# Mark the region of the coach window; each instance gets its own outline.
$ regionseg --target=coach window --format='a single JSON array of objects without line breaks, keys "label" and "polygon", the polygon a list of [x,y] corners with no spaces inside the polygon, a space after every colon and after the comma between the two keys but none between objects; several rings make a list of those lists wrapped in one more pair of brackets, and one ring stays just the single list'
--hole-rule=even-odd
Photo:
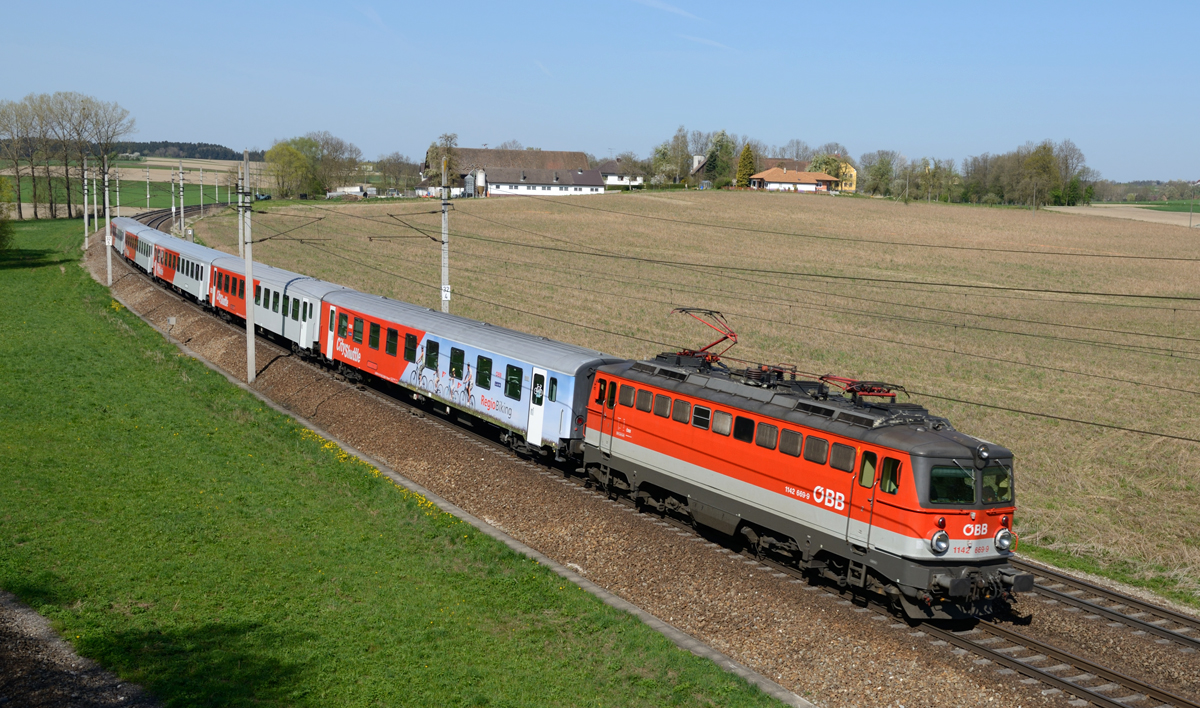
[{"label": "coach window", "polygon": [[659,394],[655,394],[654,409],[653,411],[655,415],[666,418],[670,415],[671,400],[669,396]]},{"label": "coach window", "polygon": [[334,309],[330,308],[330,313],[328,321],[328,330],[331,334],[334,330],[334,323],[333,310]]},{"label": "coach window", "polygon": [[533,404],[539,406],[543,405],[543,398],[545,386],[545,377],[541,374],[535,373],[533,377],[533,384],[531,390],[531,399]]},{"label": "coach window", "polygon": [[429,369],[437,371],[439,363],[440,343],[434,340],[429,340],[427,343],[424,366]]},{"label": "coach window", "polygon": [[291,299],[289,295],[285,294],[283,297],[283,307],[282,309],[284,318],[288,317],[288,313],[291,303]]},{"label": "coach window", "polygon": [[371,349],[379,350],[380,327],[377,323],[370,323],[370,328],[369,333],[368,344]]},{"label": "coach window", "polygon": [[355,317],[353,323],[352,339],[357,343],[363,343],[363,338],[364,323],[363,318]]},{"label": "coach window", "polygon": [[672,419],[685,424],[689,423],[691,418],[691,403],[677,398],[674,402],[672,412]]},{"label": "coach window", "polygon": [[245,299],[244,286],[244,279],[239,279],[238,294],[239,299]]},{"label": "coach window", "polygon": [[828,442],[829,441],[809,435],[805,442],[803,455],[805,460],[819,464],[825,464],[828,456]]},{"label": "coach window", "polygon": [[717,411],[713,412],[712,431],[715,433],[726,436],[730,435],[733,418],[731,414],[721,411]]},{"label": "coach window", "polygon": [[261,285],[255,285],[255,304],[260,305],[261,303],[262,289]]},{"label": "coach window", "polygon": [[338,337],[345,338],[347,334],[348,316],[344,313],[340,313],[338,317]]},{"label": "coach window", "polygon": [[[293,299],[292,312],[292,319],[295,321],[299,321],[300,307],[301,304],[299,299]],[[378,348],[377,346],[374,348]]]},{"label": "coach window", "polygon": [[749,443],[754,440],[755,424],[753,420],[742,416],[737,416],[734,421],[733,436],[737,440]]},{"label": "coach window", "polygon": [[786,429],[784,429],[781,434],[779,447],[779,451],[797,458],[801,453],[803,435],[798,432]]},{"label": "coach window", "polygon": [[901,472],[901,464],[898,460],[891,458],[885,458],[882,467],[879,485],[880,491],[893,495],[897,493],[899,485]]},{"label": "coach window", "polygon": [[866,488],[874,486],[877,457],[875,453],[867,451],[863,453],[861,460],[859,475],[859,485]]},{"label": "coach window", "polygon": [[604,379],[598,379],[598,384],[597,395],[595,402],[603,407],[605,397],[607,392],[607,381]]},{"label": "coach window", "polygon": [[834,468],[843,471],[852,472],[853,470],[856,452],[854,448],[840,443],[834,443],[832,453],[830,457],[830,465]]},{"label": "coach window", "polygon": [[523,369],[512,365],[507,365],[506,369],[504,393],[506,397],[517,401],[521,400]]},{"label": "coach window", "polygon": [[706,430],[710,427],[711,410],[707,408],[699,406],[693,406],[692,426]]},{"label": "coach window", "polygon": [[450,361],[450,375],[457,380],[462,380],[464,367],[465,353],[463,350],[452,347]]},{"label": "coach window", "polygon": [[620,388],[619,399],[620,406],[628,407],[633,407],[636,395],[636,389],[631,386],[622,384]]},{"label": "coach window", "polygon": [[776,426],[764,423],[758,423],[755,439],[756,445],[772,450],[775,449],[778,437],[778,429]]},{"label": "coach window", "polygon": [[616,382],[610,382],[610,384],[607,396],[607,408],[613,409],[615,406],[618,388]]},{"label": "coach window", "polygon": [[306,301],[302,303],[301,310],[301,322],[307,322],[310,312],[310,304]]},{"label": "coach window", "polygon": [[493,364],[490,358],[480,355],[477,356],[476,379],[476,384],[482,388],[487,389],[491,389],[492,366]]},{"label": "coach window", "polygon": [[278,314],[279,310],[279,298],[280,294],[277,290],[272,293],[272,311]]},{"label": "coach window", "polygon": [[547,396],[550,402],[556,402],[557,398],[558,381],[556,377],[551,377],[550,379]]},{"label": "coach window", "polygon": [[413,334],[405,334],[405,341],[404,360],[411,362],[416,362],[418,343],[418,338]]},{"label": "coach window", "polygon": [[636,397],[636,408],[641,411],[647,412],[651,411],[653,404],[653,394],[649,391],[638,389]]},{"label": "coach window", "polygon": [[398,343],[398,330],[391,328],[387,328],[386,345],[385,350],[387,355],[396,356]]}]

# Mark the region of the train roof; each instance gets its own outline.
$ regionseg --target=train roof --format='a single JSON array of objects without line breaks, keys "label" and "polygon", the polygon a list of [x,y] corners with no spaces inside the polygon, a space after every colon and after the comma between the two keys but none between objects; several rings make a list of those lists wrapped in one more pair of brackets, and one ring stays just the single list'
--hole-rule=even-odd
[{"label": "train roof", "polygon": [[434,311],[417,305],[352,290],[347,290],[328,295],[326,301],[333,305],[421,329],[439,337],[444,337],[559,372],[573,374],[590,364],[614,362],[623,360],[598,351],[454,315]]},{"label": "train roof", "polygon": [[[344,286],[255,261],[254,266],[254,276],[257,281],[272,286],[286,286],[285,291],[300,290],[305,294],[319,299],[324,297],[328,292],[348,289]],[[212,261],[214,266],[244,276],[245,259],[222,253]]]},{"label": "train roof", "polygon": [[755,381],[752,368],[743,373],[714,367],[688,357],[664,355],[652,361],[628,361],[604,366],[601,371],[768,417],[791,421],[808,427],[925,457],[970,458],[978,445],[986,442],[994,459],[1010,458],[1013,454],[1006,448],[956,431],[947,419],[932,415],[920,404],[873,401],[868,397],[839,395],[821,381],[772,377]]}]

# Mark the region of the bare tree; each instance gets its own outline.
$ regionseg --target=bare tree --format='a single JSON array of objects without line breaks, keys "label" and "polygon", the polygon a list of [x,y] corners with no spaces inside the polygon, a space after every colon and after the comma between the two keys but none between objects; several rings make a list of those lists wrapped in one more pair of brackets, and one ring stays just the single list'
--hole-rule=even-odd
[{"label": "bare tree", "polygon": [[107,175],[109,171],[109,161],[113,151],[114,144],[136,131],[136,121],[129,116],[129,110],[122,108],[117,102],[106,102],[96,101],[93,106],[92,137],[102,161],[102,174]]},{"label": "bare tree", "polygon": [[514,140],[508,140],[498,145],[496,149],[505,150],[525,150],[524,146],[517,140],[513,139]]},{"label": "bare tree", "polygon": [[29,140],[31,128],[26,104],[9,100],[0,101],[0,147],[3,151],[4,159],[12,163],[15,177],[15,199],[17,206],[17,219],[24,219],[20,187],[23,174],[22,165],[26,144]]},{"label": "bare tree", "polygon": [[304,137],[314,142],[316,151],[312,158],[311,168],[315,179],[325,191],[339,183],[344,183],[357,174],[362,157],[362,152],[357,146],[326,131],[316,131],[308,134]]},{"label": "bare tree", "polygon": [[800,161],[811,161],[816,153],[805,141],[797,139],[792,139],[781,148],[775,148],[772,157],[776,157],[790,159]]},{"label": "bare tree", "polygon": [[1069,139],[1065,139],[1055,146],[1055,155],[1058,161],[1059,175],[1062,182],[1067,183],[1077,176],[1084,167],[1086,162],[1083,152]]}]

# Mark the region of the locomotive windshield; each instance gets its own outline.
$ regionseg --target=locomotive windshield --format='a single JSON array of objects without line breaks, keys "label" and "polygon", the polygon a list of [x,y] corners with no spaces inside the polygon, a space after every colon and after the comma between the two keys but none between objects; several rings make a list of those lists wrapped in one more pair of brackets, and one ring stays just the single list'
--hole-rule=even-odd
[{"label": "locomotive windshield", "polygon": [[970,466],[957,465],[951,466],[934,466],[930,471],[928,497],[929,502],[935,504],[974,505],[977,498],[976,491],[978,486],[980,501],[984,504],[996,504],[1013,503],[1013,490],[1011,469],[1001,464],[992,464],[979,471]]}]

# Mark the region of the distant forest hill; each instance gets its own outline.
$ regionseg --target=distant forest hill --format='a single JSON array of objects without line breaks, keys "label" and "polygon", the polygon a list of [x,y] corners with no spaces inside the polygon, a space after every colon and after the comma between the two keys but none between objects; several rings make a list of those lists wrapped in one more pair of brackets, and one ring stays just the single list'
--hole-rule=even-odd
[{"label": "distant forest hill", "polygon": [[[242,160],[242,153],[224,146],[206,143],[159,141],[149,142],[122,142],[114,145],[114,150],[119,153],[139,153],[145,157],[156,157],[223,160]],[[264,162],[264,150],[250,150],[249,159],[255,162]]]}]

